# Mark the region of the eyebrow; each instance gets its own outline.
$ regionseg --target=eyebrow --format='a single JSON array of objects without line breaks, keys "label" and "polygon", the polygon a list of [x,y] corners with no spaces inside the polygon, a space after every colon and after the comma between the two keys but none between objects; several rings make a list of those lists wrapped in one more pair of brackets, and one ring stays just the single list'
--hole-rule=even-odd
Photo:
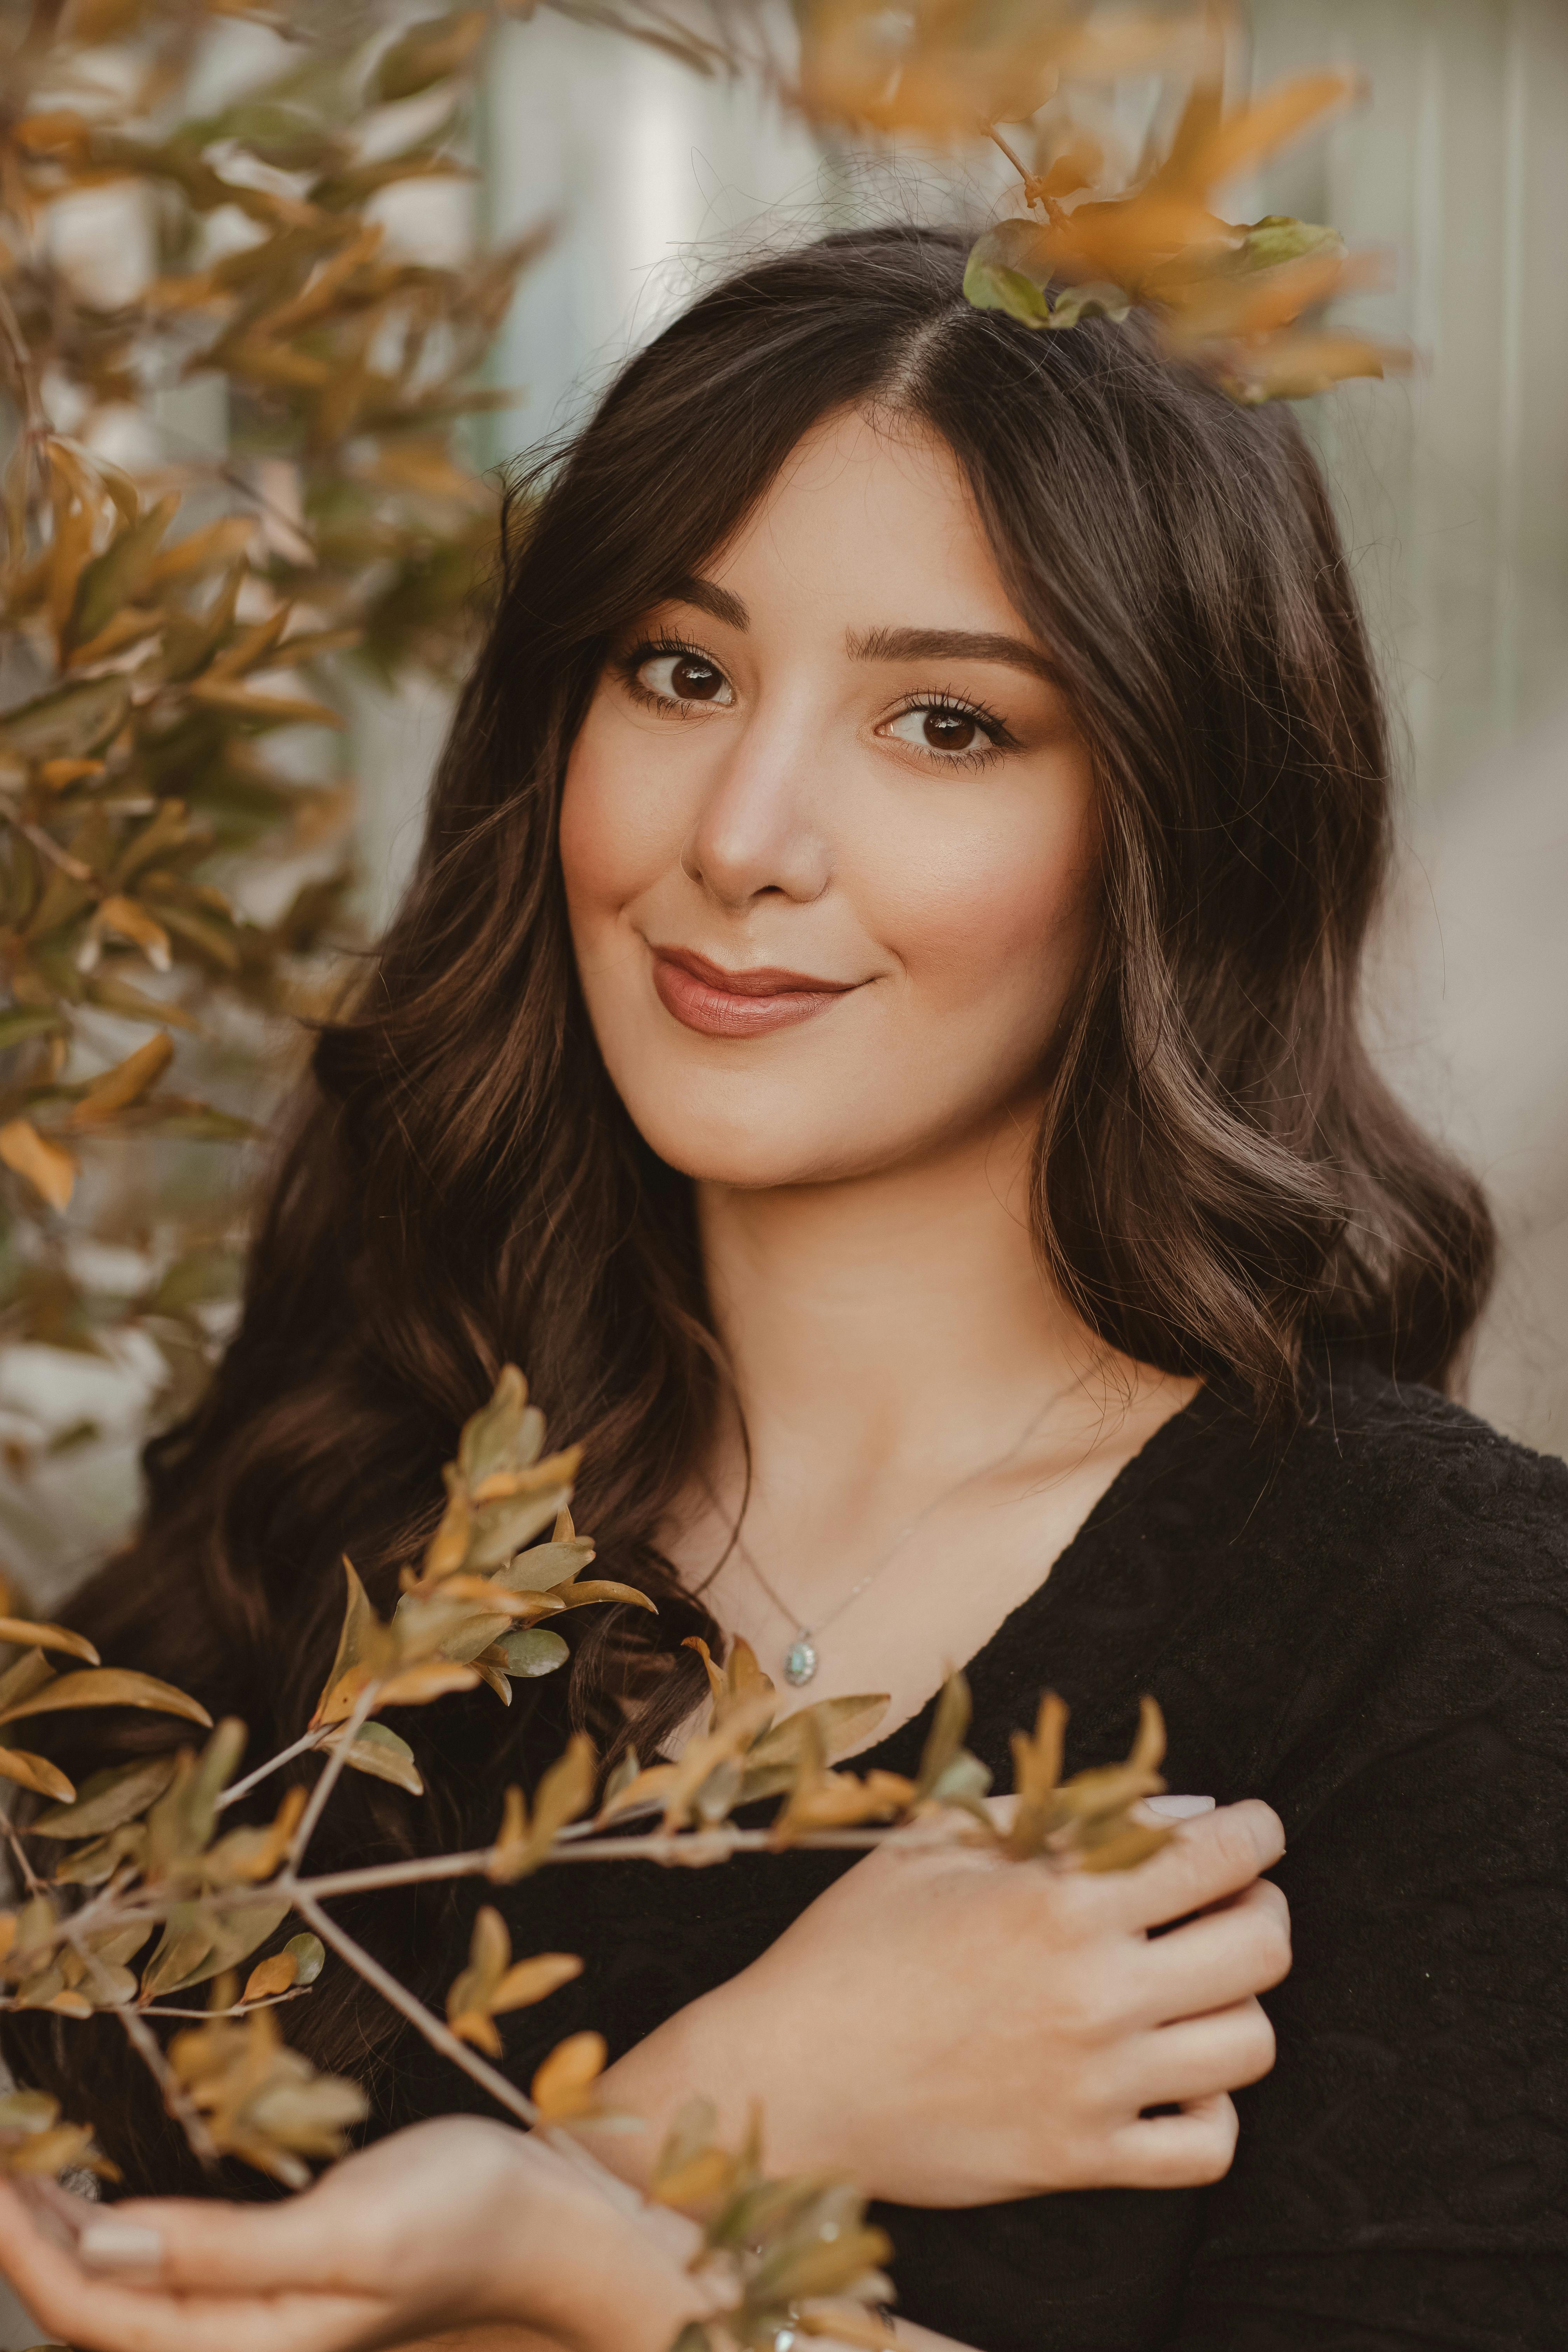
[{"label": "eyebrow", "polygon": [[742,633],[750,627],[750,616],[747,607],[738,596],[700,577],[688,576],[677,582],[670,590],[668,601],[685,603]]},{"label": "eyebrow", "polygon": [[1029,642],[1003,634],[933,628],[879,628],[861,635],[850,632],[847,644],[851,659],[875,661],[921,659],[970,659],[1009,665],[1057,684],[1059,674],[1047,656]]},{"label": "eyebrow", "polygon": [[[860,661],[969,659],[998,663],[1019,668],[1056,685],[1060,674],[1044,653],[1027,641],[999,633],[939,628],[880,628],[861,634],[850,631],[846,641],[850,658]],[[689,575],[674,584],[669,601],[685,603],[742,633],[750,628],[750,613],[741,598],[700,576]]]}]

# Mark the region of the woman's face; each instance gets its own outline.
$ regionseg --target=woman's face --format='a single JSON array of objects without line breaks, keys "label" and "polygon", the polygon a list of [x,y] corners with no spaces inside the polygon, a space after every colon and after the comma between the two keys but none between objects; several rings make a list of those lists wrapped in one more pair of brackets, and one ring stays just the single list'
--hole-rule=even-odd
[{"label": "woman's face", "polygon": [[830,419],[803,440],[752,520],[674,596],[640,615],[616,644],[568,762],[560,847],[577,963],[594,1030],[612,1079],[644,1139],[665,1161],[695,1178],[747,1188],[837,1180],[941,1151],[994,1127],[1038,1095],[1042,1063],[1091,938],[1095,903],[1090,764],[1047,659],[1006,593],[950,450],[931,437],[896,436],[849,415]]}]

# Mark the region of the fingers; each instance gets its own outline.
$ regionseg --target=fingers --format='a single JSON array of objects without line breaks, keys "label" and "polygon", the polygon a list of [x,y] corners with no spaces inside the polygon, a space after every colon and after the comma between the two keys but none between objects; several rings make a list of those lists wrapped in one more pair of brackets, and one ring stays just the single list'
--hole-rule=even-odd
[{"label": "fingers", "polygon": [[1129,2054],[1136,2085],[1134,2095],[1141,2105],[1189,2105],[1213,2099],[1261,2079],[1275,2064],[1276,2046],[1273,2027],[1258,2000],[1249,1998],[1212,2014],[1165,2026],[1139,2040]]},{"label": "fingers", "polygon": [[1271,1808],[1257,1800],[1247,1800],[1183,1822],[1168,1844],[1150,1860],[1125,1873],[1110,1874],[1096,1883],[1106,1890],[1104,1903],[1115,1920],[1128,1928],[1146,1929],[1167,1925],[1237,1893],[1280,1859],[1285,1846],[1283,1828]]},{"label": "fingers", "polygon": [[1268,1881],[1258,1880],[1223,1905],[1149,1942],[1139,1955],[1145,1979],[1142,1990],[1144,2019],[1151,2026],[1223,2009],[1282,1982],[1292,1964],[1289,1906],[1283,1894]]},{"label": "fingers", "polygon": [[1223,2094],[1194,2103],[1178,2116],[1140,2119],[1123,2127],[1112,2140],[1106,2186],[1164,2189],[1207,2186],[1223,2178],[1233,2161],[1237,2137],[1237,2119],[1232,2099]]},{"label": "fingers", "polygon": [[[88,2273],[72,2255],[42,2235],[16,2191],[0,2181],[0,2264],[36,2318],[57,2338],[87,2352],[332,2352],[377,2340],[384,2313],[369,2297],[286,2295],[261,2302],[219,2296],[190,2296],[164,2292],[144,2263],[137,2273],[150,2284],[133,2285]],[[165,2216],[175,2208],[162,2203],[142,2202],[137,2214]],[[89,2223],[82,2236],[120,2217],[106,2214]]]},{"label": "fingers", "polygon": [[[272,2205],[241,2205],[197,2200],[135,2200],[123,2201],[84,2232],[80,2252],[85,2266],[134,2275],[181,2294],[252,2294],[350,2285],[342,2276],[342,2247],[328,2219],[323,2221],[311,2194]],[[139,2257],[133,2232],[145,2233],[154,2244]],[[100,2231],[113,2232],[99,2253],[97,2243]]]}]

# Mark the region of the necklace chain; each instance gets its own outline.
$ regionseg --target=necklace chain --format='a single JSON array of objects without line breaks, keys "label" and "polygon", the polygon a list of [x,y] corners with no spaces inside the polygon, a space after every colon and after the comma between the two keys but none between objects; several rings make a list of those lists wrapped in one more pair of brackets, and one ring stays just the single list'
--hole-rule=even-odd
[{"label": "necklace chain", "polygon": [[1006,1451],[971,1471],[937,1495],[905,1526],[869,1571],[823,1617],[809,1624],[784,1601],[745,1543],[739,1524],[734,1530],[733,1547],[770,1601],[782,1616],[797,1628],[795,1638],[785,1654],[783,1669],[785,1679],[795,1687],[813,1680],[821,1663],[815,1637],[828,1629],[883,1573],[909,1540],[935,1512],[977,1481],[1005,1467],[1019,1454],[1055,1404],[1079,1383],[1076,1375],[1050,1394]]}]

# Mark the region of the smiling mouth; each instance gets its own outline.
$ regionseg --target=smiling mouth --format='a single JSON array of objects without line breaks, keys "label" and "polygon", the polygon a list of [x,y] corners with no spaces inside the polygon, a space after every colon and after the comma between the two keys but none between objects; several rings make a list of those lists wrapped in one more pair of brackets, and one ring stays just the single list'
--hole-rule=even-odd
[{"label": "smiling mouth", "polygon": [[811,1020],[863,983],[835,982],[773,966],[731,971],[690,950],[650,945],[655,988],[665,1009],[686,1027],[709,1036],[752,1037]]}]

